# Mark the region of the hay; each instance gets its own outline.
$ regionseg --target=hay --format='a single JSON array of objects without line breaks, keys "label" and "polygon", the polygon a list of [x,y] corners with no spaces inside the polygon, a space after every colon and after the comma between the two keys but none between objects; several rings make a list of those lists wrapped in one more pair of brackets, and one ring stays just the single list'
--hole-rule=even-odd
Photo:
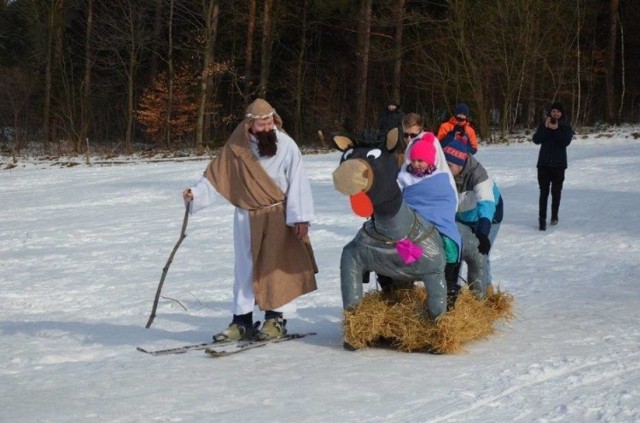
[{"label": "hay", "polygon": [[437,318],[435,323],[427,320],[425,304],[426,292],[423,288],[415,287],[411,289],[397,290],[391,293],[374,292],[366,294],[361,303],[353,310],[344,312],[344,341],[356,349],[377,346],[388,346],[404,352],[425,351],[440,353],[456,353],[463,350],[463,345],[475,340],[482,339],[494,333],[494,323],[499,319],[509,320],[513,318],[512,309],[513,297],[508,294],[491,290],[485,300],[479,300],[467,289],[462,290],[453,309]]}]

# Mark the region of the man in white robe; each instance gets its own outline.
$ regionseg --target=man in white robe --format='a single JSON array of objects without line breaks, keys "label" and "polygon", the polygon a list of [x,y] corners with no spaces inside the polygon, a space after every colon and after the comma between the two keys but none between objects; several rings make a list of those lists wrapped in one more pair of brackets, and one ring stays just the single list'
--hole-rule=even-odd
[{"label": "man in white robe", "polygon": [[[258,99],[248,107],[244,121],[240,123],[219,154],[208,167],[203,177],[192,187],[185,190],[183,194],[185,201],[190,202],[190,214],[219,201],[218,193],[236,206],[234,216],[234,289],[233,320],[227,329],[214,336],[215,341],[250,338],[266,339],[285,336],[287,323],[282,314],[296,311],[296,298],[317,288],[314,275],[317,269],[308,237],[309,222],[315,217],[310,184],[303,164],[301,152],[294,141],[282,129],[281,119],[266,101]],[[259,333],[254,333],[252,313],[256,304],[265,312],[265,322]]]}]

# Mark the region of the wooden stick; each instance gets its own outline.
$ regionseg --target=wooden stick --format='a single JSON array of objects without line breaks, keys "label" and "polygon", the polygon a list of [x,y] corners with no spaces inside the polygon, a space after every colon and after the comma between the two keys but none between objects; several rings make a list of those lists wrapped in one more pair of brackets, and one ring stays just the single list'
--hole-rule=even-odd
[{"label": "wooden stick", "polygon": [[156,315],[156,312],[161,292],[169,267],[179,247],[186,236],[186,229],[188,221],[189,209],[189,203],[187,203],[185,207],[185,212],[184,216],[181,230],[180,237],[173,249],[163,269],[163,271],[156,293],[153,305],[152,310],[145,328],[150,328],[151,325]]},{"label": "wooden stick", "polygon": [[179,300],[169,297],[160,295],[162,296],[159,296],[163,299],[165,299],[173,301],[177,303],[183,310],[188,311],[188,310]]}]

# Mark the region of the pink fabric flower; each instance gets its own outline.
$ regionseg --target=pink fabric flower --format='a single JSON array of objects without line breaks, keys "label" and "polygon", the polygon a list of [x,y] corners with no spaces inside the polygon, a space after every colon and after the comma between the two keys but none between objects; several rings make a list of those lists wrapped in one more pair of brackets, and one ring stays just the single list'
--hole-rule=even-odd
[{"label": "pink fabric flower", "polygon": [[396,243],[396,249],[398,253],[405,263],[406,264],[410,264],[418,260],[421,256],[423,251],[421,247],[417,245],[408,239],[404,239]]}]

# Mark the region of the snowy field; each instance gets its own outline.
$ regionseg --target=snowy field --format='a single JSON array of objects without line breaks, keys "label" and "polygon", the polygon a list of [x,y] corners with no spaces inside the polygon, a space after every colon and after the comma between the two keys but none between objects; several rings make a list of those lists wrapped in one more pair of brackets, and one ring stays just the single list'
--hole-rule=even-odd
[{"label": "snowy field", "polygon": [[537,186],[535,165],[539,148],[528,142],[499,146],[482,146],[477,156],[499,184],[505,199],[505,219],[492,253],[493,282],[515,297],[516,320],[501,324],[493,337],[470,344],[462,354],[441,356],[376,349],[349,352],[342,349],[339,262],[341,250],[363,223],[351,213],[347,200],[333,189],[331,175],[339,159],[338,152],[304,156],[314,194],[317,218],[310,233],[319,267],[317,291],[300,299],[298,315],[288,316],[290,332],[317,331],[317,335],[217,360],[199,351],[157,358],[136,351],[136,345],[152,349],[206,341],[229,323],[232,280],[232,207],[222,202],[191,217],[186,237],[167,275],[158,311],[153,327],[144,329],[164,265],[179,236],[183,216],[182,189],[198,179],[208,160],[158,163],[133,162],[123,165],[62,168],[39,162],[20,163],[15,169],[0,171],[0,422],[640,422],[640,142],[630,135],[637,129],[626,127],[597,135],[577,135],[569,149],[569,163],[558,224],[545,232],[537,231]]}]

